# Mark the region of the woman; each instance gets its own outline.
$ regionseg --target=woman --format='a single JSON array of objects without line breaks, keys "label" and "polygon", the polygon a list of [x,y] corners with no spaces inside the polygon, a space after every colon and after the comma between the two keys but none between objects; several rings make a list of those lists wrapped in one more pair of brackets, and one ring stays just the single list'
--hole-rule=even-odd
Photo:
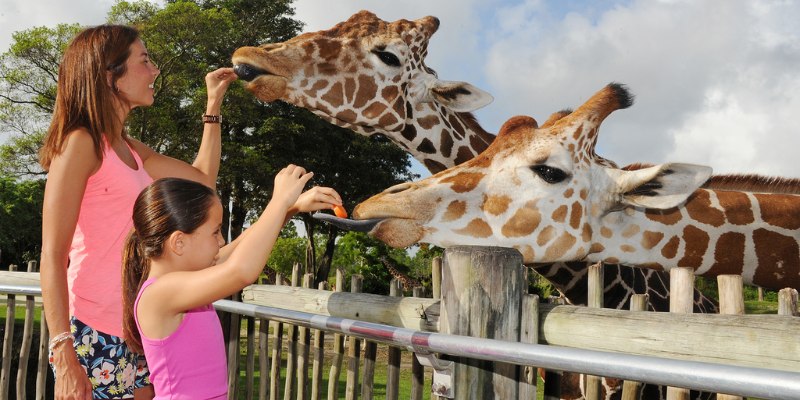
[{"label": "woman", "polygon": [[201,145],[194,163],[190,164],[159,154],[144,144],[127,136],[123,124],[133,108],[152,105],[154,98],[153,84],[160,71],[151,61],[137,30],[128,26],[104,25],[83,30],[72,41],[66,50],[59,70],[56,101],[52,119],[40,156],[41,165],[49,173],[44,196],[42,233],[41,280],[45,314],[51,336],[50,357],[56,378],[55,399],[124,398],[134,398],[153,398],[153,391],[148,381],[146,367],[122,340],[121,257],[123,242],[131,227],[132,206],[138,193],[155,179],[172,176],[193,180],[214,188],[218,174],[221,150],[220,107],[227,88],[236,77],[231,68],[221,68],[207,74],[205,78],[208,94]]}]

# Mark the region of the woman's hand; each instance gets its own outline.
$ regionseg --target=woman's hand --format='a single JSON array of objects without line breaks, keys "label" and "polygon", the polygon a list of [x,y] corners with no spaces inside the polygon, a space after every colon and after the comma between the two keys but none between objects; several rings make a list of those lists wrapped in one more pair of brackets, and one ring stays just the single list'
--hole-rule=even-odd
[{"label": "woman's hand", "polygon": [[234,72],[233,68],[221,68],[210,72],[205,77],[205,81],[207,86],[208,98],[208,102],[220,102],[224,96],[231,82],[237,79],[237,76]]},{"label": "woman's hand", "polygon": [[88,377],[86,371],[78,362],[76,353],[69,342],[55,349],[53,354],[56,373],[54,392],[54,399],[59,400],[92,400],[92,385]]}]

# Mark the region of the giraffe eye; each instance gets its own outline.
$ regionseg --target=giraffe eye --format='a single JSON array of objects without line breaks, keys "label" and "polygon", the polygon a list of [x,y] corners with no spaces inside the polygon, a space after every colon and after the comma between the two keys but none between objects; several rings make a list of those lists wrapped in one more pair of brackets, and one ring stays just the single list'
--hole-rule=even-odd
[{"label": "giraffe eye", "polygon": [[390,52],[379,50],[373,50],[372,53],[376,55],[382,62],[389,66],[396,67],[400,67],[400,61],[397,56]]},{"label": "giraffe eye", "polygon": [[550,184],[553,184],[561,182],[568,178],[568,174],[564,171],[557,168],[544,165],[536,165],[529,168],[546,182]]}]

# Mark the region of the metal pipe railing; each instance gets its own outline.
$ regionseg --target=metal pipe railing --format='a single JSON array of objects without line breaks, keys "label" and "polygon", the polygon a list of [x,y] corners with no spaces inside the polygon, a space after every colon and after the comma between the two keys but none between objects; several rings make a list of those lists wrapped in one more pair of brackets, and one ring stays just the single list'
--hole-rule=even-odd
[{"label": "metal pipe railing", "polygon": [[705,391],[773,399],[800,399],[800,373],[690,361],[543,345],[522,343],[426,332],[342,318],[325,316],[223,300],[213,303],[216,309],[248,316],[305,326],[310,328],[344,333],[353,336],[395,346],[404,347],[413,352],[430,353],[440,353],[484,360],[506,362],[521,365],[530,365],[548,369],[571,371]]},{"label": "metal pipe railing", "polygon": [[[394,346],[403,347],[411,351],[425,354],[439,353],[484,360],[505,362],[520,365],[531,365],[547,369],[571,371],[705,391],[773,399],[800,399],[800,373],[759,368],[754,368],[690,361],[543,345],[521,343],[419,331],[373,323],[248,304],[226,300],[213,302],[216,309],[248,316],[304,326],[315,329],[337,332]],[[16,285],[0,285],[0,293],[20,295],[41,295],[39,286]]]}]

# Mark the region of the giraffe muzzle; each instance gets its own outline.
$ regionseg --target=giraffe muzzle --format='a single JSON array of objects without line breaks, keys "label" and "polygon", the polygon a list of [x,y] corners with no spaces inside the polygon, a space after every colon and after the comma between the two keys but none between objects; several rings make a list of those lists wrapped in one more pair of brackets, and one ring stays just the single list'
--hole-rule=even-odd
[{"label": "giraffe muzzle", "polygon": [[262,69],[257,68],[249,64],[243,63],[235,64],[233,68],[235,73],[241,79],[249,82],[261,75],[269,74],[268,72]]},{"label": "giraffe muzzle", "polygon": [[312,217],[319,220],[327,222],[343,230],[361,232],[370,232],[377,224],[384,219],[378,218],[361,220],[357,220],[345,218],[341,218],[325,213],[317,212],[311,215]]}]

